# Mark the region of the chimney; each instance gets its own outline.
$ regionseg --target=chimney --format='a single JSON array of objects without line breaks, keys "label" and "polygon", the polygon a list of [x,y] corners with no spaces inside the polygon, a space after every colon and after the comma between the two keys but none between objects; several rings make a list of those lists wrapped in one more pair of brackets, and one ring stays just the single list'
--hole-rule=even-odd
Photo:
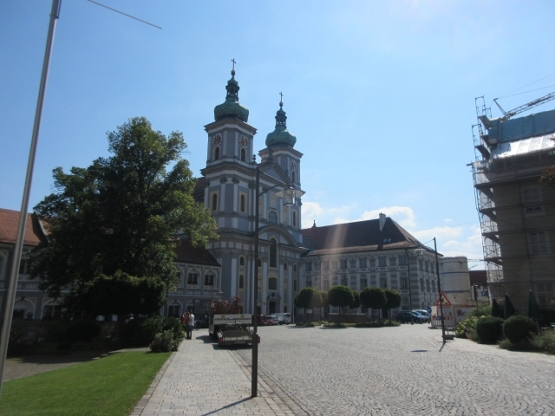
[{"label": "chimney", "polygon": [[383,231],[383,228],[385,224],[386,219],[386,215],[382,213],[379,214],[379,219],[380,231]]}]

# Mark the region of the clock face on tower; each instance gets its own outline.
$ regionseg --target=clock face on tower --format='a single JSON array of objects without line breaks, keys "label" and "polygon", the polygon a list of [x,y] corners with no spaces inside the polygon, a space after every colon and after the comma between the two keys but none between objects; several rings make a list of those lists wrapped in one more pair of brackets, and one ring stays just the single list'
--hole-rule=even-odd
[{"label": "clock face on tower", "polygon": [[222,139],[220,135],[218,134],[214,136],[212,140],[213,140],[213,144],[216,146],[220,145],[222,141]]},{"label": "clock face on tower", "polygon": [[248,141],[247,137],[243,136],[241,136],[240,141],[242,147],[246,147],[248,145]]}]

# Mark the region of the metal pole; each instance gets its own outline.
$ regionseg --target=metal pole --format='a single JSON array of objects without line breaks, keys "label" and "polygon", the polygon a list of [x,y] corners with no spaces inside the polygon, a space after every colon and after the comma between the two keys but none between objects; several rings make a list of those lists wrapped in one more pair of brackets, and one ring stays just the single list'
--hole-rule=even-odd
[{"label": "metal pole", "polygon": [[4,376],[4,371],[12,320],[13,309],[15,301],[19,266],[23,247],[27,216],[27,212],[37,146],[43,105],[46,88],[50,60],[55,30],[56,21],[59,17],[61,5],[61,0],[53,0],[45,52],[34,123],[33,132],[28,161],[26,178],[25,182],[15,247],[13,253],[8,290],[6,294],[4,311],[5,311],[1,335],[0,356],[0,395]]},{"label": "metal pole", "polygon": [[253,296],[253,328],[252,351],[252,358],[251,397],[257,397],[258,362],[258,336],[257,332],[258,326],[257,300],[258,288],[258,270],[259,248],[259,192],[260,170],[258,166],[256,168],[255,193],[255,235],[254,248],[255,252],[254,259],[254,273]]},{"label": "metal pole", "polygon": [[445,319],[443,311],[443,303],[441,285],[440,275],[439,268],[439,263],[437,250],[436,239],[435,237],[433,238],[434,242],[434,246],[436,265],[437,280],[438,284],[439,299],[441,318],[442,335],[443,343],[447,342],[446,341],[445,332]]},{"label": "metal pole", "polygon": [[410,259],[408,254],[408,250],[409,249],[405,248],[407,262],[408,278],[409,298],[409,310],[412,310],[412,298],[411,285],[410,266]]}]

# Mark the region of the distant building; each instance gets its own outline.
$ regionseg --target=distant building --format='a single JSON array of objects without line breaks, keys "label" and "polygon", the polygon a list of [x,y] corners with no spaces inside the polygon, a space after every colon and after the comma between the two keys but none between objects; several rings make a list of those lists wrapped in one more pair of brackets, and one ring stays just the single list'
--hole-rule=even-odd
[{"label": "distant building", "polygon": [[547,310],[555,310],[555,195],[555,191],[539,181],[545,168],[555,165],[555,109],[514,119],[490,119],[485,112],[480,115],[474,139],[478,159],[472,164],[477,206],[482,232],[484,253],[487,269],[487,282],[491,296],[499,301],[507,294],[518,312],[527,313],[529,290],[534,291],[541,307]]},{"label": "distant building", "polygon": [[414,237],[392,219],[382,214],[377,219],[318,227],[314,224],[311,228],[302,230],[303,244],[308,250],[302,255],[301,280],[301,287],[313,287],[325,291],[336,284],[344,285],[358,291],[368,287],[390,288],[398,291],[402,297],[401,309],[426,309],[438,300],[435,252],[424,246]]}]

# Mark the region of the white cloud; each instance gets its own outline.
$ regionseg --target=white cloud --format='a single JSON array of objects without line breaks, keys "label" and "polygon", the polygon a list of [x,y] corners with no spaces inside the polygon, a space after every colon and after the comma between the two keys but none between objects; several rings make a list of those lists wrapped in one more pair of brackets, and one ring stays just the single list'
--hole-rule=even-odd
[{"label": "white cloud", "polygon": [[410,207],[402,206],[393,206],[389,207],[383,207],[376,210],[366,211],[356,220],[366,220],[379,218],[379,214],[382,213],[392,218],[399,224],[403,227],[412,227],[416,226],[415,216],[413,211]]}]

